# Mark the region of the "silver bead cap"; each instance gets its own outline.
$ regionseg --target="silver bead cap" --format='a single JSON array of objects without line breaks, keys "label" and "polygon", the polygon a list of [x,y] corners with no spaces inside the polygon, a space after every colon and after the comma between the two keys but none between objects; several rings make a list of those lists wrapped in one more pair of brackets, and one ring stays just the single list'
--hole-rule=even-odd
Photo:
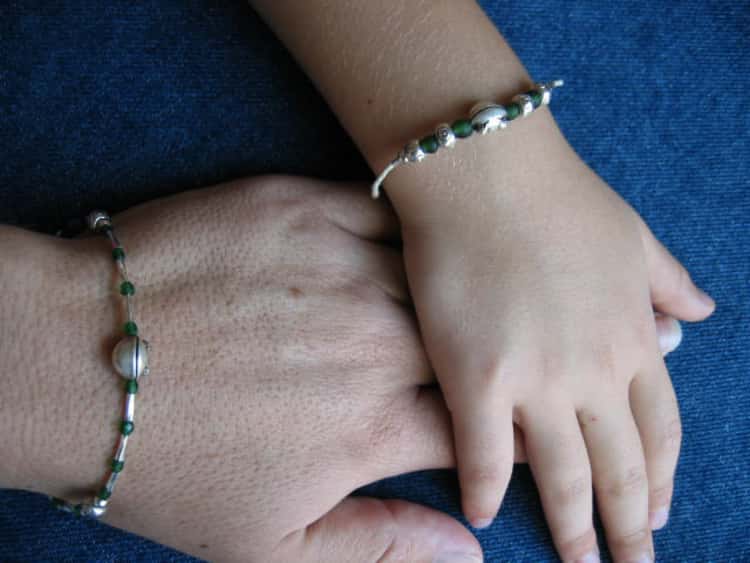
[{"label": "silver bead cap", "polygon": [[521,113],[522,118],[532,113],[534,109],[533,101],[530,95],[524,94],[520,94],[512,97],[512,102],[519,106]]},{"label": "silver bead cap", "polygon": [[105,228],[112,228],[111,218],[108,213],[100,210],[93,211],[87,216],[86,221],[89,229],[94,232],[99,232]]},{"label": "silver bead cap", "polygon": [[418,162],[422,161],[426,157],[425,153],[421,147],[418,140],[412,140],[405,146],[401,154],[401,157],[404,162]]},{"label": "silver bead cap", "polygon": [[440,147],[451,148],[455,146],[456,141],[456,137],[452,129],[449,124],[445,123],[441,123],[436,127],[435,134]]}]

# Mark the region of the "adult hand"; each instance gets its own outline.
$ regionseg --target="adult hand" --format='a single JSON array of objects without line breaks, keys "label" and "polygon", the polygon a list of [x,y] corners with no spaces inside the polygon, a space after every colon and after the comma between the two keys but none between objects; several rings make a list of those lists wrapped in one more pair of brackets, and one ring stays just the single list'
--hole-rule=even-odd
[{"label": "adult hand", "polygon": [[[385,243],[398,237],[398,224],[386,205],[370,201],[365,185],[335,184],[290,177],[261,177],[148,203],[114,218],[136,287],[136,317],[143,335],[152,343],[151,374],[141,382],[133,437],[125,467],[105,521],[201,557],[219,561],[407,561],[457,560],[460,553],[482,557],[476,539],[458,523],[437,511],[401,501],[346,497],[353,489],[387,476],[420,469],[454,466],[448,416],[439,394],[423,386],[432,382],[408,300],[400,253]],[[98,237],[67,241],[0,227],[3,256],[0,355],[3,364],[0,421],[0,484],[62,496],[87,493],[102,479],[116,433],[123,383],[113,372],[108,357],[122,319],[105,242]],[[675,326],[666,321],[662,330],[669,339]],[[522,440],[517,440],[516,459],[523,459]]]},{"label": "adult hand", "polygon": [[[410,308],[400,252],[382,243],[398,237],[398,225],[387,205],[370,203],[366,187],[286,177],[261,177],[149,203],[114,218],[136,289],[136,316],[142,335],[152,344],[151,374],[141,382],[133,436],[124,469],[105,521],[204,558],[221,561],[427,561],[459,553],[482,558],[477,540],[461,525],[443,513],[402,501],[346,497],[358,487],[398,473],[454,465],[447,412],[437,391],[422,387],[433,382]],[[6,229],[3,237],[23,266],[3,273],[8,287],[24,283],[16,303],[24,312],[13,349],[2,353],[11,363],[6,373],[35,373],[33,381],[13,385],[2,410],[5,469],[1,475],[5,484],[66,496],[97,488],[115,440],[123,382],[112,371],[108,356],[122,320],[106,243],[98,237],[67,241]],[[21,303],[31,293],[36,301]]]}]

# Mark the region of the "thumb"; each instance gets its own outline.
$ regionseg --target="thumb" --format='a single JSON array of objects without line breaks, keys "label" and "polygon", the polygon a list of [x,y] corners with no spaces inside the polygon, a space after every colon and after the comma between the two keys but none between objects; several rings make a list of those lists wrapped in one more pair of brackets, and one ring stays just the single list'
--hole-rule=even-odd
[{"label": "thumb", "polygon": [[341,562],[383,563],[401,561],[435,563],[479,563],[483,560],[480,546],[472,534],[455,520],[436,510],[401,500],[382,500],[366,497],[348,497],[320,519],[306,528],[299,540],[288,545],[295,552],[289,554],[289,561],[332,563]]},{"label": "thumb", "polygon": [[695,286],[688,272],[656,238],[646,224],[641,221],[641,232],[649,274],[649,280],[652,304],[657,311],[684,321],[699,321],[705,319],[714,311],[715,303],[711,297]]}]

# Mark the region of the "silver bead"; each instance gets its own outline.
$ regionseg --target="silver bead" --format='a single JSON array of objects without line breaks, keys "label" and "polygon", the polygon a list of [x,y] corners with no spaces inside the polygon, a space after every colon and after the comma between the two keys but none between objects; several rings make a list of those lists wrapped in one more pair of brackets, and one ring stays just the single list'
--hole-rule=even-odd
[{"label": "silver bead", "polygon": [[541,93],[541,101],[540,105],[549,105],[551,97],[551,90],[544,84],[536,84],[535,87],[537,91]]},{"label": "silver bead", "polygon": [[94,232],[100,232],[103,228],[112,228],[111,218],[105,211],[95,210],[88,215],[86,219],[89,229]]},{"label": "silver bead", "polygon": [[147,373],[148,357],[148,348],[143,340],[136,336],[125,336],[114,348],[112,354],[112,359],[113,365],[118,374],[127,379],[135,379]]},{"label": "silver bead", "polygon": [[408,162],[417,162],[422,161],[425,157],[425,153],[421,147],[418,140],[412,140],[405,146],[401,153],[401,157],[403,161]]},{"label": "silver bead", "polygon": [[551,97],[551,93],[553,89],[558,88],[564,85],[564,81],[559,79],[543,83],[539,83],[535,84],[535,87],[542,95],[541,105],[548,105],[550,101]]},{"label": "silver bead", "polygon": [[106,507],[99,506],[90,504],[82,504],[80,510],[80,514],[87,517],[98,518],[104,515],[106,511]]},{"label": "silver bead", "polygon": [[479,102],[473,106],[470,112],[472,127],[483,135],[499,129],[504,129],[507,125],[507,112],[503,106],[492,102]]},{"label": "silver bead", "polygon": [[520,110],[520,115],[524,117],[532,113],[534,109],[533,102],[530,95],[524,94],[518,94],[512,98],[512,102],[519,106]]},{"label": "silver bead", "polygon": [[456,140],[455,134],[449,124],[443,123],[437,126],[435,131],[435,135],[437,139],[440,146],[446,148],[451,148],[455,146]]}]

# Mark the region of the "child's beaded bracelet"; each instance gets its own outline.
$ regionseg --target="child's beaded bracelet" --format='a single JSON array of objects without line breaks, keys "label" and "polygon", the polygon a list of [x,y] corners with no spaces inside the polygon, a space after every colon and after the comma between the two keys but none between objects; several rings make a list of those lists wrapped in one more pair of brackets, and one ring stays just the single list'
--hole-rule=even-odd
[{"label": "child's beaded bracelet", "polygon": [[104,515],[118,478],[124,467],[126,447],[130,436],[134,430],[134,419],[135,397],[138,391],[139,377],[148,375],[149,371],[148,363],[149,343],[138,336],[138,328],[133,319],[133,297],[136,289],[129,278],[125,262],[125,252],[114,232],[111,219],[107,213],[100,211],[93,211],[87,218],[88,227],[94,232],[106,236],[112,244],[112,257],[116,263],[120,279],[119,292],[125,300],[126,320],[123,327],[125,335],[113,349],[112,360],[115,371],[126,380],[124,387],[125,395],[123,414],[119,426],[119,438],[114,455],[110,461],[108,474],[104,484],[89,502],[77,504],[58,498],[51,498],[54,505],[64,511],[83,516],[98,518]]},{"label": "child's beaded bracelet", "polygon": [[544,83],[537,83],[531,90],[513,97],[510,103],[504,106],[493,102],[479,102],[470,110],[468,119],[458,119],[451,124],[442,123],[437,126],[434,133],[419,140],[411,140],[388,165],[372,184],[371,191],[373,199],[379,198],[381,185],[389,174],[400,165],[423,160],[427,154],[436,153],[440,147],[452,148],[457,140],[469,137],[476,131],[483,134],[507,127],[510,121],[530,114],[538,107],[549,104],[552,90],[563,85],[563,80],[555,80]]}]

